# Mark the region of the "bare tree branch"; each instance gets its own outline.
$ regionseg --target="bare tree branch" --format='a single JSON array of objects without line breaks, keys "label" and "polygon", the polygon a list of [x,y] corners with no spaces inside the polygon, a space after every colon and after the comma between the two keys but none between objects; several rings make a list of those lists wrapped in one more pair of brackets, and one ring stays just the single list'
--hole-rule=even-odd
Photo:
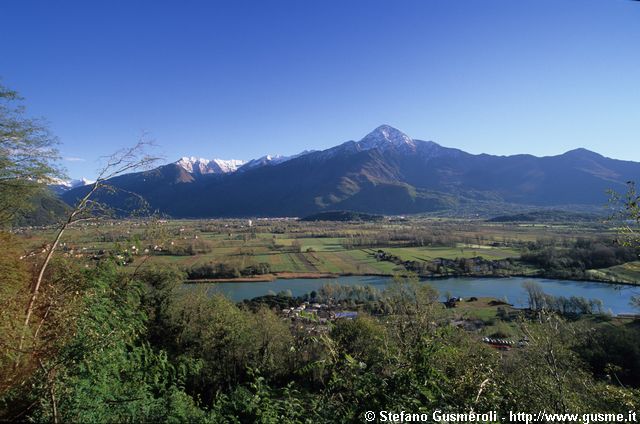
[{"label": "bare tree branch", "polygon": [[[148,155],[145,150],[154,144],[143,135],[139,141],[133,146],[119,151],[108,157],[104,166],[99,173],[96,181],[89,190],[76,204],[74,208],[58,230],[52,244],[45,249],[46,254],[38,272],[37,277],[31,289],[31,293],[26,310],[18,351],[22,351],[30,322],[39,293],[41,285],[50,262],[57,247],[66,230],[75,223],[97,218],[95,211],[101,210],[100,203],[92,199],[100,189],[117,189],[109,185],[108,181],[112,178],[134,170],[147,168],[156,162],[159,158]],[[15,363],[15,367],[19,366],[20,356],[18,355]]]}]

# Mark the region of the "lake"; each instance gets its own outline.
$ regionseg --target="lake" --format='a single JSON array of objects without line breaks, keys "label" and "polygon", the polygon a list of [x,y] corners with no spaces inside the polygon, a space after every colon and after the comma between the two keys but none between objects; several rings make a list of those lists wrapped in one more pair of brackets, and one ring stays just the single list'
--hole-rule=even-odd
[{"label": "lake", "polygon": [[[446,293],[458,297],[493,297],[499,299],[505,299],[516,307],[527,307],[527,295],[521,284],[526,281],[536,281],[546,293],[557,296],[579,296],[589,299],[599,299],[603,301],[605,312],[610,310],[613,314],[630,313],[637,313],[629,303],[631,296],[640,294],[640,287],[593,282],[559,280],[535,278],[513,277],[509,278],[453,278],[433,280],[422,280],[421,283],[430,285],[437,289],[443,298]],[[270,282],[244,282],[187,284],[191,288],[208,288],[212,292],[220,292],[236,302],[289,289],[295,297],[321,288],[324,284],[359,285],[371,285],[382,291],[389,282],[391,278],[368,276],[347,276],[333,279],[281,279]]]}]

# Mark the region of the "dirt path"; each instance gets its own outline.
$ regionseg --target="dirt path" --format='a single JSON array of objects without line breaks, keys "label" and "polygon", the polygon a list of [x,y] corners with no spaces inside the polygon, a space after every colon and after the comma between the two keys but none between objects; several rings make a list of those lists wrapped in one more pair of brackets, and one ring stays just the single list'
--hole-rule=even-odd
[{"label": "dirt path", "polygon": [[313,272],[317,272],[318,270],[316,266],[306,257],[304,253],[296,253],[296,256],[305,267],[307,271]]}]

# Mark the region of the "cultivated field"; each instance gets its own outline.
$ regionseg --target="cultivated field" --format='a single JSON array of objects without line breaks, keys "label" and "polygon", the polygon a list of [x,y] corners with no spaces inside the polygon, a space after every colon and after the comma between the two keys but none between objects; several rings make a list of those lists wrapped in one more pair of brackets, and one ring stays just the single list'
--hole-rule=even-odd
[{"label": "cultivated field", "polygon": [[[448,275],[481,273],[476,265],[481,262],[504,264],[506,259],[513,261],[503,273],[529,275],[541,271],[534,264],[521,262],[522,255],[548,246],[561,253],[570,249],[581,240],[609,243],[615,238],[615,229],[599,222],[572,224],[561,223],[545,224],[490,223],[481,221],[434,218],[411,218],[407,219],[391,219],[381,222],[303,222],[289,219],[239,220],[135,220],[90,222],[68,230],[64,237],[61,249],[65,256],[85,260],[88,267],[96,259],[111,255],[131,269],[166,264],[172,264],[186,271],[199,268],[224,265],[225,269],[198,275],[203,279],[272,278],[294,276],[311,276],[323,274],[391,275],[417,269],[421,266],[449,260],[438,272]],[[588,269],[584,271],[590,278],[608,281],[636,282],[640,280],[640,262],[626,262],[599,269]],[[35,252],[54,237],[54,228],[32,228],[19,231],[29,249]],[[463,273],[457,266],[462,260],[473,261]]]}]

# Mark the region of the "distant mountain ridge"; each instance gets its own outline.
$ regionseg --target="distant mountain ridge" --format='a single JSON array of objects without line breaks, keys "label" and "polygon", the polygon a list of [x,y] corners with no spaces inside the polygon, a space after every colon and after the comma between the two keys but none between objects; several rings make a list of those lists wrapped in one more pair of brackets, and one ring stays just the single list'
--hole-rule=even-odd
[{"label": "distant mountain ridge", "polygon": [[[110,181],[113,185],[142,196],[160,213],[175,217],[303,216],[330,210],[345,210],[382,214],[404,214],[473,208],[475,204],[506,204],[539,206],[602,205],[607,201],[607,189],[623,190],[627,180],[640,180],[640,163],[610,159],[584,149],[576,149],[557,156],[537,157],[531,155],[497,156],[486,154],[476,155],[428,141],[417,140],[388,125],[382,125],[358,141],[349,141],[325,150],[305,152],[291,157],[266,156],[246,163],[232,162],[223,167],[217,162],[200,160],[184,161],[161,166],[153,170],[120,176]],[[130,199],[123,194],[102,197],[104,201],[125,210]],[[71,204],[88,189],[79,186],[62,194],[64,200]],[[210,166],[212,162],[223,171],[216,171]]]},{"label": "distant mountain ridge", "polygon": [[72,180],[65,180],[56,178],[48,182],[47,186],[56,194],[61,194],[69,190],[79,187],[89,185],[94,183],[95,181],[87,179],[83,177],[84,178]]},{"label": "distant mountain ridge", "polygon": [[214,159],[208,160],[203,158],[189,157],[183,157],[174,163],[191,174],[200,175],[215,174],[213,175],[228,174],[238,171],[242,172],[264,166],[276,165],[301,156],[313,152],[311,151],[304,151],[298,154],[290,156],[276,155],[266,155],[259,158],[247,161],[233,159],[229,160],[219,159]]},{"label": "distant mountain ridge", "polygon": [[224,174],[234,172],[245,164],[245,162],[241,160],[229,160],[215,159],[209,160],[201,158],[191,157],[183,157],[175,163],[182,167],[188,172],[202,175],[209,174]]}]

